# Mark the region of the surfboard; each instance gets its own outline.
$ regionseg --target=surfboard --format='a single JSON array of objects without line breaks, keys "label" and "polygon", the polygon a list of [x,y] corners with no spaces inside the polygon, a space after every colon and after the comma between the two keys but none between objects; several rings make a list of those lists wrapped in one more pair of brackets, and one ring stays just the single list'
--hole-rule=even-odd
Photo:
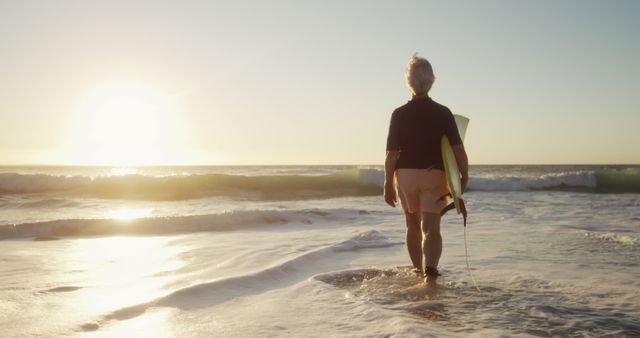
[{"label": "surfboard", "polygon": [[[447,180],[457,213],[460,214],[461,212],[459,200],[463,192],[462,191],[461,177],[452,147],[449,140],[446,135],[441,138],[441,151]],[[464,142],[464,140],[469,119],[466,117],[459,115],[453,115],[461,138]]]}]

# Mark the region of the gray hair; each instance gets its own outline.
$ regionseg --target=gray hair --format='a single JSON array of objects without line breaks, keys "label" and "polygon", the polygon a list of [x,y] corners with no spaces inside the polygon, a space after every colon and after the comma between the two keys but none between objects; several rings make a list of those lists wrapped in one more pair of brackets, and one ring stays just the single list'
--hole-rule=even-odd
[{"label": "gray hair", "polygon": [[435,78],[432,67],[428,60],[418,55],[418,53],[414,53],[410,59],[405,72],[406,80],[408,86],[413,95],[426,95],[431,88],[435,80]]}]

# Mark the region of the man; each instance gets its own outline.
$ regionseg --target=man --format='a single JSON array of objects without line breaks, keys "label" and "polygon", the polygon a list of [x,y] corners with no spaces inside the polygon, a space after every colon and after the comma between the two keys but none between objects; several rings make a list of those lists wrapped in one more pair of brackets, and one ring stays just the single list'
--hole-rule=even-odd
[{"label": "man", "polygon": [[440,213],[447,203],[447,198],[442,196],[449,194],[441,151],[441,138],[445,134],[451,143],[461,175],[463,192],[468,182],[468,159],[453,116],[448,108],[433,101],[428,94],[435,79],[431,65],[426,59],[413,54],[406,69],[406,81],[412,95],[412,99],[394,111],[392,115],[387,140],[387,151],[385,163],[385,176],[384,197],[389,206],[396,207],[396,190],[394,186],[394,177],[402,207],[405,213],[407,230],[406,241],[410,257],[416,272],[425,277],[425,283],[429,286],[435,285],[439,273],[437,269],[442,250],[442,238],[440,232]]}]

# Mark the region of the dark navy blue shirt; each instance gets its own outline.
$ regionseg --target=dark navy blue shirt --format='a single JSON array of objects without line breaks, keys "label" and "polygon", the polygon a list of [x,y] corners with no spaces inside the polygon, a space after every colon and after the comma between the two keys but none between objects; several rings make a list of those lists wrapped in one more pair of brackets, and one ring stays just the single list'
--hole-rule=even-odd
[{"label": "dark navy blue shirt", "polygon": [[413,99],[394,111],[391,117],[386,149],[389,151],[396,150],[400,151],[400,156],[396,168],[430,169],[428,168],[444,169],[441,152],[441,139],[443,135],[447,136],[452,146],[463,144],[452,113],[447,107],[439,104],[428,97],[422,97]]}]

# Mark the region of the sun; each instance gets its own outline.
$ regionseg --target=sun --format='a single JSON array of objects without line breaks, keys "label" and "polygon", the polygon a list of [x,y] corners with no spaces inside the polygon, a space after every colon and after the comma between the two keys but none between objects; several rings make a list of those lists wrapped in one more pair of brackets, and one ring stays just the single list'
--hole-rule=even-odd
[{"label": "sun", "polygon": [[73,162],[82,164],[128,166],[141,165],[168,164],[180,162],[186,143],[182,117],[177,96],[163,93],[143,82],[129,81],[114,81],[96,86],[86,92],[79,101],[72,123],[69,148]]}]

